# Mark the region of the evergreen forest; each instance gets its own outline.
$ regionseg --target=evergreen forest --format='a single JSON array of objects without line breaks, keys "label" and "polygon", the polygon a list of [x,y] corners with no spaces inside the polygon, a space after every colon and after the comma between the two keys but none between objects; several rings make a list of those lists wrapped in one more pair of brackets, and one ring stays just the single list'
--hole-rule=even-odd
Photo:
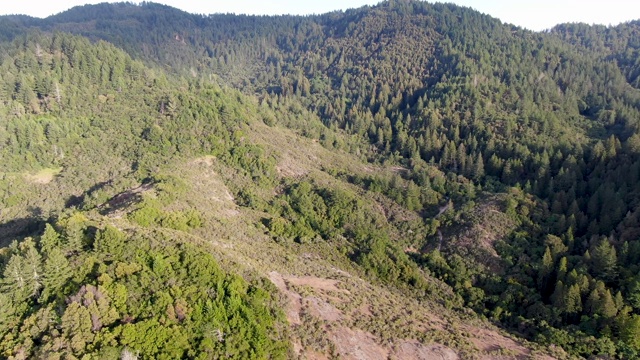
[{"label": "evergreen forest", "polygon": [[308,16],[201,15],[150,2],[85,5],[42,19],[20,15],[0,16],[0,358],[103,359],[278,359],[301,358],[385,359],[434,358],[457,359],[635,359],[640,358],[640,20],[609,26],[571,23],[534,33],[465,7],[414,0],[388,0],[373,6]]}]

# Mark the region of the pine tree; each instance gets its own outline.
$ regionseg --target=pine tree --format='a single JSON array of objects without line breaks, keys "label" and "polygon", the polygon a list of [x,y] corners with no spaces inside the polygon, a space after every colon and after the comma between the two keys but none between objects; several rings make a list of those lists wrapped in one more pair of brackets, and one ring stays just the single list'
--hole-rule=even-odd
[{"label": "pine tree", "polygon": [[67,229],[67,250],[72,253],[78,253],[82,251],[84,247],[84,237],[83,230],[78,228]]},{"label": "pine tree", "polygon": [[406,191],[405,204],[408,210],[416,211],[421,209],[420,196],[420,190],[418,186],[411,180],[408,185]]},{"label": "pine tree", "polygon": [[558,267],[557,274],[557,278],[561,280],[564,280],[567,273],[567,262],[568,262],[566,257],[562,257],[559,262]]},{"label": "pine tree", "polygon": [[72,272],[68,261],[61,249],[53,249],[49,254],[45,261],[43,275],[43,281],[44,289],[41,295],[41,301],[46,301],[49,297],[54,295],[66,284],[68,279],[72,276],[73,272]]},{"label": "pine tree", "polygon": [[633,347],[636,351],[640,351],[640,315],[634,314],[627,317],[623,320],[619,326],[620,328],[620,339],[630,346]]},{"label": "pine tree", "polygon": [[602,297],[600,291],[597,289],[593,289],[590,293],[587,299],[586,305],[586,309],[590,315],[594,315],[599,313],[599,304],[600,304],[602,300],[601,299]]},{"label": "pine tree", "polygon": [[541,289],[545,289],[550,276],[553,270],[553,266],[554,264],[550,249],[547,246],[543,255],[541,267],[538,276],[538,284]]},{"label": "pine tree", "polygon": [[479,181],[484,177],[485,173],[484,167],[484,163],[482,155],[479,151],[477,157],[473,165],[472,173],[472,177],[474,181]]},{"label": "pine tree", "polygon": [[595,286],[587,300],[587,311],[592,315],[599,315],[605,318],[611,318],[615,316],[617,312],[617,308],[613,297],[609,289],[606,289],[605,284],[601,281],[597,281]]},{"label": "pine tree", "polygon": [[567,302],[568,292],[562,281],[557,281],[554,292],[551,296],[551,300],[554,307],[561,313],[567,312]]},{"label": "pine tree", "polygon": [[49,253],[52,249],[57,248],[61,245],[61,239],[59,235],[56,231],[48,222],[45,226],[45,230],[43,234],[40,239],[40,247],[43,253]]},{"label": "pine tree", "polygon": [[605,281],[613,281],[617,275],[617,258],[615,248],[609,243],[608,239],[603,237],[597,246],[593,250],[591,253],[591,259],[590,264],[593,275]]},{"label": "pine tree", "polygon": [[613,318],[617,313],[617,307],[614,299],[609,289],[608,289],[603,293],[602,302],[600,305],[600,312],[604,318]]},{"label": "pine tree", "polygon": [[0,292],[0,304],[2,304],[0,307],[0,340],[6,332],[10,330],[10,327],[15,315],[16,309],[11,297],[7,294]]},{"label": "pine tree", "polygon": [[617,310],[620,311],[625,306],[624,299],[621,292],[619,291],[617,291],[615,296],[614,298],[614,302]]},{"label": "pine tree", "polygon": [[569,314],[577,314],[582,311],[582,307],[581,292],[579,286],[576,284],[570,286],[567,293],[566,308],[566,312]]},{"label": "pine tree", "polygon": [[637,277],[632,278],[629,284],[630,284],[628,288],[627,300],[632,307],[637,310],[640,309],[640,276],[635,276]]},{"label": "pine tree", "polygon": [[85,236],[84,231],[88,220],[83,214],[79,213],[75,213],[68,218],[63,221],[66,236],[67,240],[67,251],[77,253],[83,250],[85,243]]},{"label": "pine tree", "polygon": [[566,282],[568,285],[579,284],[579,278],[580,278],[576,270],[574,269],[571,270],[571,271],[567,273],[566,278]]},{"label": "pine tree", "polygon": [[18,301],[23,301],[29,298],[32,292],[28,283],[29,279],[25,274],[24,269],[24,258],[18,254],[14,254],[9,260],[4,270],[2,282],[3,292],[7,293],[12,298]]},{"label": "pine tree", "polygon": [[24,273],[27,280],[28,287],[30,292],[30,296],[38,296],[41,288],[42,288],[42,260],[41,256],[35,247],[33,243],[28,246],[23,263],[24,267]]}]

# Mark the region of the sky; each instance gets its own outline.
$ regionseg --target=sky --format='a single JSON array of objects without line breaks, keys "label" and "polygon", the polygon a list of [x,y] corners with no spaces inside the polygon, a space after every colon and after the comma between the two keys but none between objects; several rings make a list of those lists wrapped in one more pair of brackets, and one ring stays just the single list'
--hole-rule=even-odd
[{"label": "sky", "polygon": [[[584,22],[590,24],[614,25],[631,20],[640,19],[640,1],[636,0],[450,0],[446,1],[473,8],[481,12],[498,18],[505,22],[538,31],[550,28],[559,23],[572,22]],[[154,2],[163,3],[191,13],[206,14],[223,13],[268,14],[314,14],[378,4],[378,0],[233,0],[153,0]],[[3,0],[0,9],[0,14],[25,14],[37,17],[44,17],[61,12],[77,5],[105,2],[105,0]]]}]

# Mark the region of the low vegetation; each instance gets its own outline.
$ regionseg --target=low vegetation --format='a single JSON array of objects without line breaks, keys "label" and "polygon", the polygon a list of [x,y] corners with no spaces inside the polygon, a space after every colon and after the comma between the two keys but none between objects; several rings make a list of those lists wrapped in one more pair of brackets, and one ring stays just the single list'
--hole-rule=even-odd
[{"label": "low vegetation", "polygon": [[[381,344],[439,344],[463,357],[484,355],[635,358],[640,351],[639,210],[640,145],[639,22],[610,27],[566,24],[540,34],[505,24],[467,8],[414,1],[384,1],[377,6],[305,17],[198,16],[153,3],[86,5],[43,20],[17,16],[0,17],[0,246],[0,357],[115,357],[125,354],[147,358],[215,357],[284,358],[315,352],[337,355],[344,344],[330,341],[339,330]],[[339,273],[349,297],[292,283],[295,275],[337,279]],[[301,299],[300,324],[286,324],[287,296]],[[345,314],[338,324],[314,314],[315,305]],[[492,349],[479,338],[485,330],[508,346]],[[267,280],[275,270],[289,286],[279,290]],[[497,326],[518,340],[505,340],[492,326]]]}]

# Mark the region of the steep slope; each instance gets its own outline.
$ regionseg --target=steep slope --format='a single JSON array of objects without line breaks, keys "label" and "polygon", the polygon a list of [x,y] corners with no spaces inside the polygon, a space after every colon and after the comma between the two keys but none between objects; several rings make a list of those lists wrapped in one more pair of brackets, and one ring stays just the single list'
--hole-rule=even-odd
[{"label": "steep slope", "polygon": [[[564,24],[547,33],[534,33],[510,26],[466,8],[415,1],[394,1],[354,10],[307,17],[200,16],[152,3],[85,6],[42,20],[19,17],[2,17],[0,27],[3,38],[17,38],[3,54],[3,159],[8,164],[2,184],[6,238],[19,238],[17,231],[38,229],[29,219],[55,218],[65,206],[118,214],[141,226],[184,228],[198,202],[168,205],[141,194],[154,181],[162,184],[160,173],[189,175],[190,169],[169,170],[172,159],[214,169],[212,187],[225,183],[229,190],[212,196],[200,212],[229,238],[242,237],[253,257],[267,256],[275,264],[283,248],[294,253],[317,248],[330,264],[396,294],[409,294],[409,303],[425,295],[459,314],[489,318],[511,332],[542,344],[560,345],[572,355],[635,357],[640,349],[635,336],[640,331],[637,269],[640,160],[640,92],[636,83],[637,21],[611,28]],[[321,274],[303,274],[255,265],[254,270],[276,282],[294,303],[330,323],[347,319],[349,312],[321,294],[342,289]],[[58,33],[43,36],[38,31],[66,31],[114,43],[150,66],[146,67],[102,41],[90,48],[86,40]],[[315,350],[302,335],[308,332],[303,322],[299,351],[331,352],[331,345],[346,348],[324,337]],[[482,341],[463,342],[452,347],[461,354],[471,354]],[[422,341],[420,336],[370,331],[378,337]],[[258,233],[237,234],[225,225],[240,215],[236,228],[259,228]],[[343,322],[353,336],[367,339],[366,329]],[[310,297],[295,287],[307,284],[314,291]],[[310,252],[309,263],[322,262]],[[410,345],[395,342],[396,350]],[[224,87],[238,87],[244,95]]]},{"label": "steep slope", "polygon": [[551,32],[563,40],[585,49],[588,51],[601,53],[607,55],[609,59],[614,60],[631,85],[638,89],[639,74],[638,51],[640,47],[640,33],[638,21],[633,21],[614,27],[594,26],[590,26],[583,24],[564,24],[554,27]]},{"label": "steep slope", "polygon": [[[181,191],[179,179],[158,177],[158,169],[168,162],[205,153],[229,154],[232,130],[242,122],[240,112],[254,115],[233,93],[208,84],[185,95],[179,85],[191,86],[158,74],[107,43],[91,44],[85,39],[63,34],[31,34],[7,46],[2,58],[3,80],[1,137],[2,141],[2,248],[0,259],[2,265],[0,331],[2,356],[11,358],[96,356],[101,357],[135,356],[176,358],[221,354],[244,357],[285,357],[289,350],[284,320],[274,299],[275,291],[254,280],[251,284],[234,274],[232,269],[221,270],[208,252],[179,233],[164,234],[137,224],[155,223],[184,231],[200,225],[200,216],[192,210],[157,210],[155,218],[140,210],[132,215],[133,223],[104,217],[138,203],[144,191],[155,206],[168,205]],[[121,196],[113,196],[146,178],[144,185]],[[35,239],[20,234],[38,235]]]},{"label": "steep slope", "polygon": [[[3,241],[10,244],[1,251],[3,310],[0,317],[3,356],[17,358],[93,355],[97,356],[190,357],[220,354],[255,358],[330,355],[358,358],[363,354],[353,351],[353,338],[368,344],[368,357],[430,356],[443,353],[451,358],[498,351],[523,355],[532,352],[521,340],[511,340],[481,321],[462,320],[457,313],[438,305],[451,295],[447,287],[413,266],[397,243],[408,232],[422,233],[421,218],[378,194],[364,192],[335,174],[394,173],[394,169],[375,168],[340,150],[325,148],[317,141],[262,123],[288,112],[258,106],[240,94],[211,84],[181,82],[136,62],[107,43],[90,44],[86,39],[62,34],[35,34],[10,44],[2,62],[7,84],[18,83],[3,96],[3,163]],[[312,219],[296,221],[291,234],[279,234],[273,224],[306,215],[303,200],[310,195],[324,204],[331,223]],[[378,233],[366,229],[370,220],[354,214],[368,212]],[[321,121],[307,113],[311,132]],[[284,328],[282,310],[288,313],[290,328]],[[387,317],[395,319],[392,328],[379,321]],[[344,206],[357,206],[353,214],[347,216]],[[345,141],[340,134],[329,133],[338,142]],[[482,329],[483,338],[476,338],[474,329]],[[356,225],[360,235],[352,233]]]},{"label": "steep slope", "polygon": [[[301,358],[323,358],[334,354],[344,358],[415,358],[445,355],[452,358],[508,354],[522,356],[529,354],[542,359],[545,352],[517,339],[506,336],[482,321],[473,320],[439,305],[452,295],[445,285],[423,274],[427,291],[414,292],[411,288],[390,286],[393,282],[379,282],[368,270],[374,268],[361,266],[353,262],[348,255],[335,250],[345,247],[352,236],[333,236],[323,239],[320,235],[304,237],[276,235],[271,230],[272,213],[237,205],[233,198],[233,189],[246,180],[216,158],[206,157],[176,166],[178,171],[168,169],[168,173],[178,173],[193,188],[171,205],[172,209],[194,209],[203,214],[203,226],[192,231],[191,241],[204,244],[212,243],[211,250],[221,263],[250,277],[258,275],[269,278],[281,292],[291,330],[294,350]],[[275,156],[275,165],[283,182],[323,184],[330,191],[340,191],[345,196],[358,189],[333,177],[322,169],[333,168],[360,174],[375,170],[348,155],[331,152],[311,140],[301,138],[286,130],[255,123],[246,134],[255,145],[264,146],[266,153]],[[253,202],[284,201],[277,193],[253,188]],[[374,193],[358,192],[363,203],[376,203]],[[384,218],[383,207],[378,207],[371,216]],[[388,227],[398,226],[399,221],[388,220]],[[291,163],[296,164],[296,169],[289,169]],[[390,325],[386,319],[394,319]]]}]

